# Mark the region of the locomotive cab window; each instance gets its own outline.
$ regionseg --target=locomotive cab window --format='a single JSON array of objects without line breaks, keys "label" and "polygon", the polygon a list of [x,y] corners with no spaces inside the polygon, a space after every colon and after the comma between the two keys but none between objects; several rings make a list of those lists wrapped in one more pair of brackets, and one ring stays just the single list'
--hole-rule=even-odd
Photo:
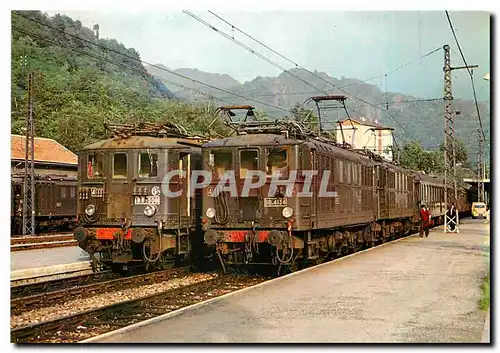
[{"label": "locomotive cab window", "polygon": [[138,175],[140,178],[155,177],[157,176],[158,166],[157,167],[158,161],[158,157],[156,153],[152,153],[148,152],[143,152],[139,153],[138,164]]},{"label": "locomotive cab window", "polygon": [[226,171],[231,170],[232,166],[232,151],[214,151],[210,153],[209,159],[210,157],[209,163],[211,167],[216,172],[218,176],[222,176]]},{"label": "locomotive cab window", "polygon": [[126,178],[127,176],[127,155],[124,153],[117,153],[113,155],[113,178]]},{"label": "locomotive cab window", "polygon": [[248,171],[254,171],[258,170],[258,151],[252,150],[244,150],[240,151],[240,178],[245,178],[247,174]]},{"label": "locomotive cab window", "polygon": [[273,175],[277,173],[280,175],[284,176],[288,175],[288,162],[287,153],[286,149],[272,148],[268,153],[267,159],[266,172],[269,175]]},{"label": "locomotive cab window", "polygon": [[102,154],[98,154],[94,153],[95,154],[89,154],[88,156],[87,173],[87,177],[90,178],[99,178],[102,176],[103,168],[103,158]]}]

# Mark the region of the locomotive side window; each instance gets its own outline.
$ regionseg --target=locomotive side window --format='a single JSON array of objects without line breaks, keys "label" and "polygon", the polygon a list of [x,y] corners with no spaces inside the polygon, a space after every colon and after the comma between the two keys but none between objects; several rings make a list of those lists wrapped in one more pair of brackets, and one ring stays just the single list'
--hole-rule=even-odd
[{"label": "locomotive side window", "polygon": [[222,176],[226,171],[231,169],[232,163],[232,152],[230,151],[215,151],[210,154],[210,163],[209,161],[210,166],[214,168],[216,173],[220,176]]},{"label": "locomotive side window", "polygon": [[113,155],[113,178],[126,178],[127,176],[127,155],[124,153],[117,153]]},{"label": "locomotive side window", "polygon": [[61,196],[59,197],[63,198],[66,198],[66,187],[62,186],[60,190],[60,194]]},{"label": "locomotive side window", "polygon": [[156,153],[152,153],[146,152],[139,153],[139,161],[138,166],[139,164],[138,176],[142,178],[147,177],[156,177],[158,169],[157,162],[158,164],[158,157]]},{"label": "locomotive side window", "polygon": [[284,176],[288,175],[288,168],[287,151],[284,149],[279,149],[273,148],[268,154],[267,160],[266,173],[272,175],[277,172]]},{"label": "locomotive side window", "polygon": [[248,171],[254,171],[258,170],[258,151],[248,150],[244,150],[240,151],[240,178],[245,178],[246,176]]},{"label": "locomotive side window", "polygon": [[70,196],[71,198],[75,198],[76,196],[76,187],[70,187]]},{"label": "locomotive side window", "polygon": [[100,154],[93,153],[95,154],[89,154],[88,158],[87,173],[87,177],[90,178],[99,178],[102,176],[103,164],[103,156]]}]

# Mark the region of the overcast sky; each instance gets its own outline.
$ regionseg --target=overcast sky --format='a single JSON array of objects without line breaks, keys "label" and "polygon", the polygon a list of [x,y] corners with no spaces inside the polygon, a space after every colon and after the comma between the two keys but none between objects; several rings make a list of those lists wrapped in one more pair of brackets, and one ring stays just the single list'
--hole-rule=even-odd
[{"label": "overcast sky", "polygon": [[[346,77],[363,79],[383,74],[405,63],[415,60],[434,49],[449,44],[458,54],[458,49],[451,33],[444,10],[437,12],[215,12],[226,20],[301,65],[311,70],[323,71],[334,77]],[[181,12],[133,12],[103,11],[60,11],[92,29],[93,24],[99,24],[101,37],[114,38],[128,47],[137,49],[143,60],[153,63],[161,63],[170,68],[197,68],[207,72],[227,73],[242,83],[258,76],[277,76],[280,70]],[[474,74],[479,101],[489,99],[489,83],[481,78],[490,70],[490,14],[486,12],[450,12],[451,19],[468,64],[481,66]],[[415,63],[387,76],[387,89],[420,97],[443,97],[443,51],[441,50]],[[231,35],[287,68],[294,66],[271,53],[207,12],[194,12],[218,29]],[[466,70],[453,71],[455,98],[473,99],[472,90]],[[463,62],[456,53],[451,53],[452,66],[462,66]],[[384,91],[386,86],[383,77],[368,82],[379,85]],[[51,15],[57,12],[47,11]]]}]

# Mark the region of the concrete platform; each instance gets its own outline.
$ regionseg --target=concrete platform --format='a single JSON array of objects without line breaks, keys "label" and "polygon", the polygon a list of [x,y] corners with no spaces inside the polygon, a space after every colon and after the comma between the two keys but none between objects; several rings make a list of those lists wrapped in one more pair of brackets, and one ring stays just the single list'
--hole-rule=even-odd
[{"label": "concrete platform", "polygon": [[65,247],[41,249],[23,251],[11,252],[11,271],[15,271],[24,269],[44,267],[67,264],[84,261],[89,261],[89,256],[82,249],[77,246],[73,246],[71,247]]},{"label": "concrete platform", "polygon": [[90,273],[92,273],[92,269],[90,264],[87,260],[86,262],[79,262],[68,264],[64,264],[52,266],[36,268],[31,268],[13,271],[11,271],[11,287],[16,286],[42,282],[74,276]]},{"label": "concrete platform", "polygon": [[133,325],[87,341],[96,342],[124,342],[245,343],[299,342],[320,343],[351,342],[481,342],[486,314],[478,309],[481,282],[489,264],[489,226],[480,221],[466,220],[462,226],[460,234],[442,234],[442,228],[433,230],[428,238],[412,237],[265,283],[255,287],[214,299],[206,303],[150,320],[148,324]]}]

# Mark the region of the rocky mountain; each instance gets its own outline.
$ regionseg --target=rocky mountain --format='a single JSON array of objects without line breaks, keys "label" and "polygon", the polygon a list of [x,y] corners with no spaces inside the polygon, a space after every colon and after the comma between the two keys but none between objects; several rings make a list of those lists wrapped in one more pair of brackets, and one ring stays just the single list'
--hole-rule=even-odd
[{"label": "rocky mountain", "polygon": [[[181,68],[180,69],[170,70],[181,75],[222,88],[228,88],[240,85],[239,82],[227,74],[210,73],[201,71],[197,69]],[[199,88],[200,85],[192,81],[187,80],[174,74],[173,74],[161,69],[168,69],[164,64],[158,64],[154,66],[145,65],[146,70],[151,74],[161,79],[169,86],[170,90],[176,93],[180,93],[189,98],[190,97],[188,92],[184,93],[185,89],[174,84],[177,83],[190,88]]]},{"label": "rocky mountain", "polygon": [[[323,72],[314,72],[317,77],[302,69],[288,70],[291,74],[284,72],[276,77],[257,77],[251,81],[241,84],[228,75],[207,73],[194,69],[179,69],[174,71],[243,96],[252,98],[261,102],[288,110],[296,104],[302,104],[312,95],[337,94],[346,95],[349,115],[354,118],[363,116],[395,129],[396,140],[400,145],[407,141],[415,139],[420,140],[424,148],[436,149],[443,140],[444,112],[443,100],[428,100],[396,92],[385,93],[378,87],[353,78],[334,78]],[[460,111],[455,124],[457,137],[464,141],[471,161],[475,161],[477,150],[477,135],[476,130],[479,126],[474,101],[455,99],[453,109]],[[177,82],[218,98],[222,98],[225,104],[250,104],[263,111],[272,118],[287,115],[285,111],[277,109],[252,101],[248,101],[186,80],[152,67],[145,67],[151,74]],[[488,141],[490,132],[490,111],[489,102],[479,102],[479,108],[485,133]],[[330,108],[322,111],[322,116],[331,121],[347,118],[345,111],[329,104]],[[164,83],[179,97],[189,100],[200,98],[199,94],[177,88],[166,82]],[[317,109],[312,102],[304,107]],[[296,78],[298,77],[309,83],[309,85]],[[487,159],[490,151],[486,151]]]}]

